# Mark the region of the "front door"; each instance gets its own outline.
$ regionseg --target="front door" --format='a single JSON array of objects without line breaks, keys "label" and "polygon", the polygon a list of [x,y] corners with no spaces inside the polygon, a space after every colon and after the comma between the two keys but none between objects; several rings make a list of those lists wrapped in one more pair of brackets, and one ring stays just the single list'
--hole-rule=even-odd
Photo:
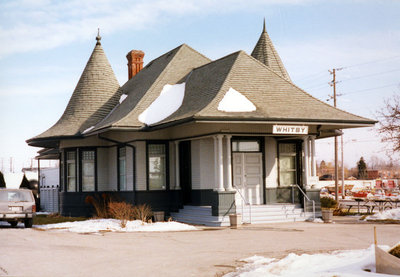
[{"label": "front door", "polygon": [[235,188],[239,190],[246,200],[246,202],[253,204],[263,204],[263,198],[262,163],[262,153],[259,152],[255,153],[250,153],[242,152],[240,153],[233,153],[233,180]]},{"label": "front door", "polygon": [[183,204],[190,204],[192,199],[191,198],[192,189],[191,178],[191,145],[190,141],[183,141],[179,143],[179,174],[182,197]]}]

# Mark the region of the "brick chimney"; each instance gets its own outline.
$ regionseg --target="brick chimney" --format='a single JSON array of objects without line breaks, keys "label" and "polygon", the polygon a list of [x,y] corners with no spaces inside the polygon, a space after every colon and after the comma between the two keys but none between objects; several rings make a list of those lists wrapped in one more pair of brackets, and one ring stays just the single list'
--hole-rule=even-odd
[{"label": "brick chimney", "polygon": [[130,79],[136,75],[143,67],[143,62],[144,52],[139,50],[132,50],[127,54],[128,66],[128,75],[129,79]]}]

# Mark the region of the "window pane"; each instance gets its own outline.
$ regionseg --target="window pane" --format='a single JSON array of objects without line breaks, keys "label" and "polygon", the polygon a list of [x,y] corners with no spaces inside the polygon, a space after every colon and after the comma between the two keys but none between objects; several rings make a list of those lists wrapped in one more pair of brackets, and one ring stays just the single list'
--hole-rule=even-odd
[{"label": "window pane", "polygon": [[296,157],[294,156],[281,156],[279,160],[280,164],[279,163],[281,171],[294,170],[296,169]]},{"label": "window pane", "polygon": [[293,143],[283,143],[279,144],[279,152],[280,154],[287,153],[296,153],[296,145]]},{"label": "window pane", "polygon": [[95,152],[93,151],[82,151],[82,191],[94,191],[95,189]]},{"label": "window pane", "polygon": [[76,155],[75,151],[71,151],[67,152],[67,163],[66,167],[67,173],[66,171],[67,179],[67,191],[70,192],[75,192],[76,190],[76,163],[75,158],[76,160]]},{"label": "window pane", "polygon": [[127,190],[126,189],[126,161],[125,157],[120,157],[119,160],[119,186],[121,191]]},{"label": "window pane", "polygon": [[259,152],[260,150],[260,145],[259,141],[233,141],[232,144],[232,151],[235,152]]},{"label": "window pane", "polygon": [[166,165],[165,148],[165,144],[148,144],[148,168],[149,174],[148,178],[149,182],[149,190],[166,190]]},{"label": "window pane", "polygon": [[126,147],[123,147],[119,148],[119,157],[125,157],[126,155]]},{"label": "window pane", "polygon": [[282,186],[286,186],[293,185],[297,183],[296,180],[296,172],[281,172],[280,175],[280,185]]},{"label": "window pane", "polygon": [[76,191],[75,178],[76,177],[70,178],[72,177],[68,177],[67,180],[68,180],[67,187],[67,191],[70,192],[74,192]]},{"label": "window pane", "polygon": [[296,151],[296,143],[279,143],[279,158],[280,182],[280,186],[287,186],[297,184],[297,164],[296,160],[297,156]]}]

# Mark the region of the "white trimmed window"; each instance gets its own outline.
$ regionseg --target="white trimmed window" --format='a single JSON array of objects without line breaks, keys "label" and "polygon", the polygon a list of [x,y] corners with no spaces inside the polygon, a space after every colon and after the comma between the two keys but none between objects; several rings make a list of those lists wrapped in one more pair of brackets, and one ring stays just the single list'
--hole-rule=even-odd
[{"label": "white trimmed window", "polygon": [[148,150],[148,190],[166,190],[167,180],[166,175],[166,144],[147,144]]},{"label": "white trimmed window", "polygon": [[66,179],[67,191],[70,192],[76,192],[76,151],[67,151],[66,154]]},{"label": "white trimmed window", "polygon": [[288,186],[292,185],[297,184],[297,158],[296,143],[279,143],[279,174],[280,186]]},{"label": "white trimmed window", "polygon": [[93,150],[84,150],[81,152],[82,166],[82,191],[95,191],[95,151]]},{"label": "white trimmed window", "polygon": [[126,147],[121,147],[119,148],[118,149],[118,174],[119,190],[121,191],[125,191],[127,190],[126,169]]}]

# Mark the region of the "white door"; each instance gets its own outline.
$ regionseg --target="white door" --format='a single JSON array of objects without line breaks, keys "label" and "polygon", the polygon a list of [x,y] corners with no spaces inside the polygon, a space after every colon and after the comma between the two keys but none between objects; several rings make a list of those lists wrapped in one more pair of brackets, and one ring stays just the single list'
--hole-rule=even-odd
[{"label": "white door", "polygon": [[245,197],[246,201],[252,204],[263,204],[262,165],[262,153],[233,153],[233,181],[236,189],[240,190],[241,194]]}]

